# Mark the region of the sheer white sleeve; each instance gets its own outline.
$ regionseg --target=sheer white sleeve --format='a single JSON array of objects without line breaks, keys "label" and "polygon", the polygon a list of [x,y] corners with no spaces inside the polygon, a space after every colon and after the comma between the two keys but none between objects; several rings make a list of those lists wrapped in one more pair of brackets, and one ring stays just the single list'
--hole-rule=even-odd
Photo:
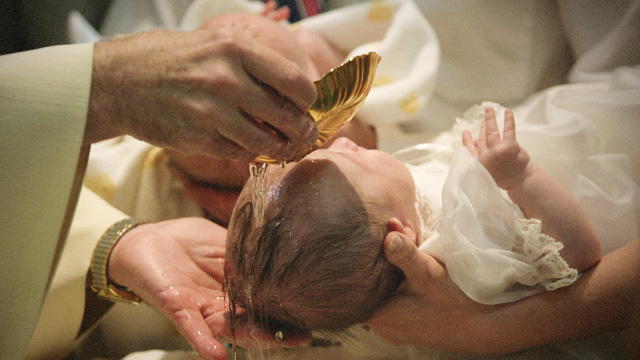
[{"label": "sheer white sleeve", "polygon": [[495,304],[514,301],[545,290],[552,290],[572,284],[578,278],[578,272],[567,264],[559,253],[563,245],[541,232],[541,220],[525,218],[520,210],[495,183],[488,171],[470,154],[466,148],[462,147],[456,151],[443,189],[442,206],[443,213],[437,225],[437,230],[420,248],[444,262],[452,279],[471,299],[486,304]]}]

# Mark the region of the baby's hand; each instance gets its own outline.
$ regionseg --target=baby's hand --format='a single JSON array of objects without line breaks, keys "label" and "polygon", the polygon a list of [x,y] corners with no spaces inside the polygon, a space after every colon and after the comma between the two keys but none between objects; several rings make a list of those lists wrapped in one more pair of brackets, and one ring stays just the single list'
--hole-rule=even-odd
[{"label": "baby's hand", "polygon": [[520,147],[516,140],[515,129],[515,122],[513,113],[509,108],[505,112],[505,120],[503,138],[501,140],[494,109],[488,106],[485,110],[485,118],[482,122],[480,132],[478,139],[475,142],[471,134],[467,129],[463,133],[463,143],[478,160],[490,173],[500,188],[508,190],[524,181],[526,177],[526,171],[530,162],[530,158],[528,154],[524,149]]},{"label": "baby's hand", "polygon": [[277,22],[289,20],[290,14],[290,10],[288,6],[283,6],[277,9],[277,2],[273,0],[270,0],[265,3],[265,6],[261,13],[264,16],[268,17]]}]

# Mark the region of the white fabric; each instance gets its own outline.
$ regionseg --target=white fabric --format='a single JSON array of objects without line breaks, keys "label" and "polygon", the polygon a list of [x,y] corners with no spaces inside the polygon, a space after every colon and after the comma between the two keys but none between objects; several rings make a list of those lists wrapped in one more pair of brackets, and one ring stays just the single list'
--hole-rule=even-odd
[{"label": "white fabric", "polygon": [[564,82],[566,73],[573,61],[566,42],[556,4],[552,1],[523,0],[474,1],[454,0],[450,1],[416,0],[417,5],[434,29],[440,43],[442,56],[435,93],[427,106],[429,111],[429,118],[403,125],[403,129],[410,132],[436,132],[449,130],[454,119],[480,100],[491,100],[511,107],[523,101],[533,92]]},{"label": "white fabric", "polygon": [[[376,73],[376,81],[362,108],[358,111],[358,117],[380,128],[378,132],[382,143],[393,140],[388,128],[400,122],[426,118],[426,103],[432,95],[435,84],[435,75],[438,69],[440,56],[439,45],[433,30],[412,1],[395,0],[360,4],[330,12],[306,19],[296,25],[319,33],[330,42],[345,51],[349,52],[348,58],[371,51],[377,52],[382,58]],[[346,32],[352,36],[344,36]]]},{"label": "white fabric", "polygon": [[[486,304],[495,304],[514,301],[545,290],[552,290],[572,284],[577,278],[577,271],[569,267],[559,254],[562,244],[541,233],[541,221],[534,219],[526,219],[518,207],[506,198],[486,169],[462,146],[455,152],[442,194],[443,202],[442,214],[437,220],[437,229],[420,246],[421,250],[434,256],[444,263],[451,278],[471,299]],[[424,235],[429,235],[425,228]]]},{"label": "white fabric", "polygon": [[[562,85],[537,94],[524,104],[514,109],[518,141],[528,152],[534,161],[547,171],[576,198],[592,223],[602,242],[602,254],[605,255],[640,235],[640,179],[638,171],[640,167],[640,159],[637,142],[632,139],[640,138],[640,128],[636,125],[640,111],[640,67],[622,68],[611,74],[609,81],[595,83]],[[415,146],[400,153],[399,158],[414,165],[421,164],[419,176],[413,171],[417,184],[425,183],[421,190],[428,199],[436,217],[442,213],[442,200],[438,198],[455,148],[461,146],[462,129],[469,129],[474,135],[478,134],[480,121],[484,117],[483,105],[491,105],[497,108],[497,118],[503,119],[504,109],[495,103],[485,103],[481,106],[474,106],[461,117],[451,131],[441,133],[432,143]]]}]

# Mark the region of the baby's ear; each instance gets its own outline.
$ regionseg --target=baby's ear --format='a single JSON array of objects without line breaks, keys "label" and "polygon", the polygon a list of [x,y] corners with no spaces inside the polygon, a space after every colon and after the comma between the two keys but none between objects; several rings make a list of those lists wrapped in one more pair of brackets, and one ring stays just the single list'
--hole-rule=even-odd
[{"label": "baby's ear", "polygon": [[407,220],[403,222],[396,218],[391,218],[388,222],[387,229],[388,227],[388,232],[385,238],[392,237],[396,234],[393,233],[397,232],[408,237],[414,240],[417,244],[417,236],[413,226],[412,222]]}]

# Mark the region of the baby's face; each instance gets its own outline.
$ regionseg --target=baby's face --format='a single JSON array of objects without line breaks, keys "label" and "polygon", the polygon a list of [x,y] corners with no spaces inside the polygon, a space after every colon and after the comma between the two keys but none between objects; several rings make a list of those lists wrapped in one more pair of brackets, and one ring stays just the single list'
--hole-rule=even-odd
[{"label": "baby's face", "polygon": [[[331,179],[347,179],[362,201],[366,204],[379,204],[385,207],[384,212],[400,218],[404,217],[416,224],[418,220],[415,210],[415,186],[412,176],[404,164],[384,151],[366,149],[357,145],[345,137],[340,137],[335,140],[329,148],[316,150],[297,163],[290,163],[283,168],[276,165],[271,165],[268,170],[265,181],[265,210],[269,209],[272,201],[281,201],[279,194],[285,193],[288,186],[300,186],[301,180],[307,177],[315,179],[325,179],[327,186],[334,186],[333,191],[340,192],[340,183]],[[243,204],[252,200],[253,192],[253,186],[249,180],[238,200],[238,204]],[[330,174],[337,169],[340,173],[340,177]],[[336,166],[323,166],[327,161]],[[308,199],[312,205],[314,199]],[[309,175],[315,173],[314,177]]]},{"label": "baby's face", "polygon": [[366,149],[357,145],[352,141],[344,137],[336,139],[328,149],[320,149],[308,155],[299,163],[325,160],[334,163],[350,182],[366,204],[367,200],[402,196],[402,190],[409,189],[410,197],[413,201],[415,194],[413,180],[407,168],[398,160],[389,154],[379,150]]}]

